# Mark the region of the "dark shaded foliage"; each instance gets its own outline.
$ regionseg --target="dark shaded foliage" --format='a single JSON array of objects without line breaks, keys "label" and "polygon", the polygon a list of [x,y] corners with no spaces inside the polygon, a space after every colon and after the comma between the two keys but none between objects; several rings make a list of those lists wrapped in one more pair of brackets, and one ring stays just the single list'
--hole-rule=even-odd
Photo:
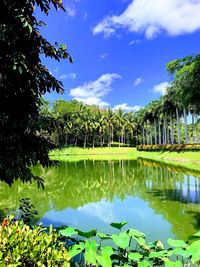
[{"label": "dark shaded foliage", "polygon": [[37,181],[38,185],[42,185],[43,181],[32,174],[30,167],[39,161],[44,166],[48,166],[52,164],[48,156],[48,151],[56,147],[47,136],[41,134],[41,130],[51,131],[51,127],[55,122],[50,119],[45,119],[39,116],[39,110],[42,95],[53,90],[58,93],[63,92],[63,86],[61,82],[56,80],[42,63],[40,57],[41,54],[59,61],[62,59],[67,59],[72,60],[66,49],[65,45],[56,43],[52,45],[39,33],[39,29],[44,23],[36,19],[34,12],[36,5],[47,15],[50,9],[51,2],[56,9],[63,8],[61,1],[55,0],[33,0],[29,1],[25,0],[20,1],[6,0],[2,0],[0,6],[1,13],[0,18],[0,116],[0,179],[11,185],[13,181],[20,178],[23,182],[27,182],[33,179]]}]

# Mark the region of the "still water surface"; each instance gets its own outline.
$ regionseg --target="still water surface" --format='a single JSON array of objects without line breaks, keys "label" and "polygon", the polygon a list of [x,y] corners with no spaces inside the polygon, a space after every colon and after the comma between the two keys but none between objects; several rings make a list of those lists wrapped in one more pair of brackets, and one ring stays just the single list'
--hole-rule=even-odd
[{"label": "still water surface", "polygon": [[108,225],[112,222],[126,221],[130,223],[126,226],[135,228],[146,233],[148,240],[158,240],[166,241],[169,237],[185,239],[190,235],[200,230],[200,177],[200,173],[181,168],[142,159],[137,160],[103,161],[87,160],[75,162],[62,162],[59,167],[45,169],[40,166],[34,168],[35,174],[40,175],[45,181],[45,191],[39,189],[33,184],[24,185],[19,182],[15,183],[12,188],[2,183],[0,185],[0,211],[7,212],[16,210],[19,205],[19,199],[29,196],[39,212],[38,222],[43,222],[44,225],[54,224],[54,226],[65,225],[69,225],[84,230],[97,229],[100,231],[111,232],[112,228]]}]

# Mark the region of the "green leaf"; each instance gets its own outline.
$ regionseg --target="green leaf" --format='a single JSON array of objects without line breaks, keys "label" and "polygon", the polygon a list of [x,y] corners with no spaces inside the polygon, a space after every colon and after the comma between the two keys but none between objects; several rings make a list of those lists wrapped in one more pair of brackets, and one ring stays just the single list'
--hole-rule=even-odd
[{"label": "green leaf", "polygon": [[104,246],[106,247],[102,247],[102,254],[104,255],[111,256],[114,252],[113,253],[113,248],[109,246]]},{"label": "green leaf", "polygon": [[136,235],[131,235],[131,237],[138,243],[136,244],[140,244],[138,245],[142,247],[145,249],[149,250],[149,248],[145,243],[145,238],[140,236],[138,237],[134,236]]},{"label": "green leaf", "polygon": [[193,242],[191,245],[189,250],[192,254],[192,258],[191,260],[193,264],[194,264],[200,260],[200,240]]},{"label": "green leaf", "polygon": [[115,244],[119,247],[123,249],[127,248],[129,244],[129,239],[130,241],[129,235],[125,232],[123,232],[118,235],[113,234],[112,236],[111,236]]},{"label": "green leaf", "polygon": [[67,227],[67,228],[60,230],[59,232],[62,236],[69,237],[73,236],[74,235],[78,234],[78,233],[75,229],[71,227]]},{"label": "green leaf", "polygon": [[70,247],[68,251],[69,257],[72,258],[77,255],[81,253],[83,250],[85,246],[84,243],[79,243],[81,244],[76,244]]},{"label": "green leaf", "polygon": [[73,63],[73,59],[70,55],[69,58],[70,63]]},{"label": "green leaf", "polygon": [[109,225],[117,229],[121,230],[123,227],[124,226],[128,223],[124,221],[123,222],[117,223],[112,223]]},{"label": "green leaf", "polygon": [[192,254],[190,250],[184,250],[181,248],[176,248],[175,250],[174,248],[173,254],[175,255],[179,255],[183,257],[184,258],[189,258]]},{"label": "green leaf", "polygon": [[171,256],[173,252],[171,251],[163,250],[161,251],[156,251],[152,252],[149,254],[149,258],[158,258],[163,259],[163,258]]},{"label": "green leaf", "polygon": [[179,261],[174,262],[170,261],[168,261],[167,263],[166,261],[165,267],[182,267],[182,263]]},{"label": "green leaf", "polygon": [[90,240],[86,240],[85,245],[85,252],[84,254],[86,263],[94,265],[96,265],[97,249],[97,245],[95,241],[96,240],[88,241]]},{"label": "green leaf", "polygon": [[152,265],[147,261],[143,261],[138,263],[138,267],[151,267]]},{"label": "green leaf", "polygon": [[20,74],[22,74],[22,69],[20,65],[18,68]]},{"label": "green leaf", "polygon": [[102,240],[111,239],[111,235],[106,234],[102,233],[97,233],[97,236],[101,238]]},{"label": "green leaf", "polygon": [[144,239],[145,235],[145,234],[137,230],[133,229],[129,229],[128,232],[129,236],[134,237],[143,237]]},{"label": "green leaf", "polygon": [[178,240],[168,239],[168,241],[167,241],[170,246],[175,247],[183,248],[187,248],[189,246],[182,240]]},{"label": "green leaf", "polygon": [[159,250],[164,250],[164,246],[162,242],[160,241],[156,241],[155,246],[156,249]]},{"label": "green leaf", "polygon": [[78,233],[78,235],[86,238],[90,238],[96,236],[97,232],[97,231],[98,230],[94,229],[88,232],[84,232],[77,229],[76,230]]},{"label": "green leaf", "polygon": [[23,22],[23,27],[25,27],[29,24],[28,23],[26,20],[24,24]]},{"label": "green leaf", "polygon": [[142,258],[143,258],[143,255],[142,255],[138,253],[130,253],[128,256],[129,259],[137,262]]},{"label": "green leaf", "polygon": [[33,29],[31,25],[29,24],[28,23],[29,32],[32,33]]},{"label": "green leaf", "polygon": [[60,46],[62,50],[66,50],[66,45],[65,44],[61,44]]},{"label": "green leaf", "polygon": [[106,246],[102,248],[101,255],[97,256],[97,260],[99,264],[103,267],[110,267],[112,266],[112,262],[110,257],[113,253],[113,251],[112,247],[108,246]]}]

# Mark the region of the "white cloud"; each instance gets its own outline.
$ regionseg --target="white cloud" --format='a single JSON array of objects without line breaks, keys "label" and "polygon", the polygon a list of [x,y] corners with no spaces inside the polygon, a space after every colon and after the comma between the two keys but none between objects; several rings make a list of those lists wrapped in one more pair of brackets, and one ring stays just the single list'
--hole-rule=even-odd
[{"label": "white cloud", "polygon": [[123,111],[130,112],[136,112],[142,108],[141,106],[136,106],[138,105],[134,106],[130,106],[126,103],[121,104],[117,105],[113,108],[113,110],[117,110],[122,109]]},{"label": "white cloud", "polygon": [[141,42],[141,40],[137,39],[136,40],[132,40],[129,44],[131,46],[138,44],[142,43]]},{"label": "white cloud", "polygon": [[78,211],[98,218],[107,224],[112,223],[110,222],[116,221],[115,218],[113,210],[113,206],[112,203],[108,202],[104,200],[102,200],[102,201],[98,203],[94,203],[88,204],[84,206],[77,209]]},{"label": "white cloud", "polygon": [[90,105],[97,105],[102,107],[104,106],[108,106],[109,104],[108,103],[103,101],[102,97],[106,96],[112,89],[111,86],[113,82],[117,79],[121,79],[120,75],[116,73],[108,73],[100,76],[97,80],[93,81],[86,82],[82,85],[77,87],[70,90],[70,96],[75,97],[73,98],[77,100]]},{"label": "white cloud", "polygon": [[121,15],[108,16],[102,20],[99,24],[95,26],[93,30],[93,34],[103,33],[105,37],[109,36],[116,33],[117,29],[122,28],[128,29],[129,32],[144,32],[146,38],[153,38],[157,36],[160,32],[164,31],[168,34],[174,36],[193,32],[200,29],[200,0],[132,0],[132,1]]},{"label": "white cloud", "polygon": [[66,11],[67,16],[72,17],[74,17],[76,14],[76,10],[74,5],[72,4],[67,4],[64,6]]},{"label": "white cloud", "polygon": [[91,105],[95,105],[101,107],[108,107],[110,104],[108,102],[102,101],[102,99],[98,97],[92,96],[91,97],[81,98],[76,97],[75,99],[80,102],[83,102],[84,104]]},{"label": "white cloud", "polygon": [[83,16],[86,21],[88,17],[88,14],[86,13],[84,13],[84,16]]},{"label": "white cloud", "polygon": [[75,80],[76,78],[76,73],[71,73],[67,74],[64,74],[60,75],[59,79],[68,79]]},{"label": "white cloud", "polygon": [[169,88],[170,83],[166,82],[163,82],[159,84],[154,86],[154,88],[150,91],[152,91],[157,94],[164,95],[166,94],[166,90],[168,86]]},{"label": "white cloud", "polygon": [[134,83],[134,86],[136,86],[142,83],[143,81],[141,77],[139,77],[134,81],[133,85]]},{"label": "white cloud", "polygon": [[106,53],[99,55],[100,60],[103,60],[109,55]]},{"label": "white cloud", "polygon": [[57,74],[60,68],[61,67],[57,67],[55,68],[54,68],[52,72],[56,74]]}]

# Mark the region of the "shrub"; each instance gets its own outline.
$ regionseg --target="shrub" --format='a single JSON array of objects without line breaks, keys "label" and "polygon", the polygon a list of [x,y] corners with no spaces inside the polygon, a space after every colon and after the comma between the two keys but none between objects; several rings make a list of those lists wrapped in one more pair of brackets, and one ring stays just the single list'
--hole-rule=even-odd
[{"label": "shrub", "polygon": [[50,227],[47,234],[46,229],[41,226],[42,225],[32,228],[21,221],[14,221],[12,216],[4,220],[0,228],[0,267],[13,267],[17,266],[32,267],[40,266],[43,267],[47,266],[51,267],[69,266],[69,257],[66,249],[63,242],[58,241],[59,234],[54,230]]},{"label": "shrub", "polygon": [[137,150],[140,151],[179,151],[200,151],[200,144],[180,144],[172,145],[169,144],[165,145],[141,145],[137,146]]}]

